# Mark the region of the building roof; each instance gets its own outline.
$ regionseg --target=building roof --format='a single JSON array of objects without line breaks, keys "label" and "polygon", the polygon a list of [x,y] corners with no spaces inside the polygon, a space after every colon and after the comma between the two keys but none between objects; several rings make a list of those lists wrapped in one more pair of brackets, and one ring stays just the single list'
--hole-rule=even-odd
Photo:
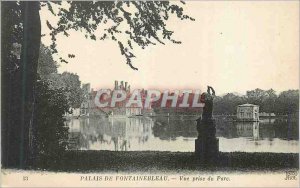
[{"label": "building roof", "polygon": [[247,104],[237,105],[240,107],[250,107],[259,106],[257,105],[246,103]]}]

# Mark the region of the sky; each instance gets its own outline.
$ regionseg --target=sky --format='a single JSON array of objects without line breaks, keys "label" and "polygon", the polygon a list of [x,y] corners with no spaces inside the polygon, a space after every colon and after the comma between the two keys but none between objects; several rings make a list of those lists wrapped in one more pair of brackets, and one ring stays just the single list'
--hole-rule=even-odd
[{"label": "sky", "polygon": [[[228,1],[188,1],[184,7],[185,13],[196,19],[193,21],[172,19],[166,23],[169,28],[175,31],[174,35],[175,39],[182,41],[182,44],[175,44],[168,42],[164,45],[158,45],[143,49],[135,48],[134,52],[136,56],[132,63],[140,70],[134,71],[128,66],[125,59],[120,53],[118,45],[112,41],[93,41],[85,38],[82,32],[72,32],[70,37],[59,37],[57,42],[59,54],[65,57],[69,53],[75,54],[76,58],[70,59],[68,64],[60,63],[59,72],[67,71],[78,74],[82,83],[91,83],[91,87],[95,89],[106,88],[113,88],[115,80],[130,82],[131,88],[143,89],[206,89],[207,84],[213,86],[218,94],[233,92],[244,94],[247,90],[251,90],[256,88],[267,89],[271,88],[277,91],[299,88],[299,1]],[[46,35],[49,31],[45,23],[47,19],[54,24],[56,19],[45,9],[41,9],[42,33]],[[50,36],[42,37],[42,43],[50,45]]]}]

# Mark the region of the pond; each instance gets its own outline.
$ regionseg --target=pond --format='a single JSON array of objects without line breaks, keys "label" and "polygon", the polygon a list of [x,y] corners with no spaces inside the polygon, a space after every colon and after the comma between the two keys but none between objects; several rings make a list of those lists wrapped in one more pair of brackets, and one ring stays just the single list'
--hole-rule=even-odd
[{"label": "pond", "polygon": [[[187,116],[174,117],[153,117],[117,118],[86,118],[72,119],[68,121],[69,131],[69,140],[68,149],[73,150],[101,150],[124,151],[168,151],[193,152],[195,148],[195,140],[198,134],[196,128],[196,119],[199,117]],[[299,153],[299,147],[298,120],[289,121],[286,119],[265,119],[258,122],[235,122],[220,118],[215,119],[217,131],[216,135],[219,139],[219,150],[222,152],[232,152],[236,151],[247,152],[263,152],[286,153]]]}]

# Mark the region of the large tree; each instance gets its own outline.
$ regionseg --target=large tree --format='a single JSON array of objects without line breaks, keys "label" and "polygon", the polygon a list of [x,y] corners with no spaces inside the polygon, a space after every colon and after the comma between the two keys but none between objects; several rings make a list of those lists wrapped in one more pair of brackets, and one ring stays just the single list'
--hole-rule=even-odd
[{"label": "large tree", "polygon": [[[51,31],[52,43],[51,47],[52,53],[58,53],[56,46],[56,36],[61,33],[68,37],[68,30],[78,30],[83,32],[87,38],[95,40],[100,39],[102,40],[107,39],[115,41],[119,47],[122,55],[126,58],[126,62],[132,69],[137,70],[131,61],[134,57],[133,50],[134,46],[139,46],[143,48],[157,43],[164,44],[166,40],[176,43],[181,43],[172,38],[173,31],[167,29],[167,21],[172,13],[180,19],[192,19],[188,16],[183,14],[183,7],[166,1],[132,1],[90,2],[57,2],[21,1],[19,2],[2,2],[1,10],[2,24],[1,30],[2,34],[2,55],[1,59],[2,77],[2,89],[4,92],[2,96],[2,139],[2,164],[5,166],[12,166],[24,168],[30,164],[34,149],[32,147],[35,140],[34,130],[36,126],[34,122],[35,112],[35,95],[39,52],[41,37],[41,22],[39,13],[41,6],[47,6],[48,10],[59,18],[58,24],[52,25],[48,21],[47,24]],[[20,59],[13,56],[13,43],[17,43],[21,45],[21,55]],[[98,33],[100,24],[107,27],[101,27],[103,32],[99,37]],[[54,11],[54,6],[58,7],[58,12]],[[67,62],[62,57],[61,62]]]},{"label": "large tree", "polygon": [[289,90],[281,92],[276,100],[275,107],[274,111],[278,113],[278,114],[289,115],[293,114],[297,117],[299,113],[299,90]]},{"label": "large tree", "polygon": [[83,99],[83,93],[81,87],[81,82],[78,75],[76,74],[71,73],[67,72],[63,72],[62,74],[58,73],[58,69],[57,71],[58,66],[57,62],[53,59],[50,49],[42,44],[40,48],[40,52],[38,64],[38,74],[41,80],[47,83],[49,88],[53,90],[62,90],[65,97],[68,102],[68,105],[72,108],[79,108],[81,103]]},{"label": "large tree", "polygon": [[[30,163],[29,156],[33,156],[34,149],[29,150],[33,145],[34,136],[33,132],[34,126],[34,120],[35,97],[34,93],[37,76],[37,65],[39,54],[41,35],[41,26],[39,12],[40,7],[39,2],[1,2],[2,6],[1,15],[2,21],[1,34],[2,32],[1,40],[2,50],[1,58],[2,80],[2,120],[1,125],[2,131],[2,162],[3,166],[18,167],[23,168]],[[18,44],[21,45],[21,54],[17,56],[14,55],[14,44]]]}]

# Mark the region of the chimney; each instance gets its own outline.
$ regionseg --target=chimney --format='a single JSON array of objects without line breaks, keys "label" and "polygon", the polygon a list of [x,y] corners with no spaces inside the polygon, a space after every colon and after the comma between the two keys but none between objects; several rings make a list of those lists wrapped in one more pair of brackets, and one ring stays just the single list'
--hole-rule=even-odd
[{"label": "chimney", "polygon": [[127,91],[127,88],[128,82],[125,82],[125,91]]},{"label": "chimney", "polygon": [[124,83],[125,82],[121,81],[121,89],[124,89]]},{"label": "chimney", "polygon": [[114,89],[117,90],[118,88],[118,82],[119,81],[115,80],[115,85]]}]

